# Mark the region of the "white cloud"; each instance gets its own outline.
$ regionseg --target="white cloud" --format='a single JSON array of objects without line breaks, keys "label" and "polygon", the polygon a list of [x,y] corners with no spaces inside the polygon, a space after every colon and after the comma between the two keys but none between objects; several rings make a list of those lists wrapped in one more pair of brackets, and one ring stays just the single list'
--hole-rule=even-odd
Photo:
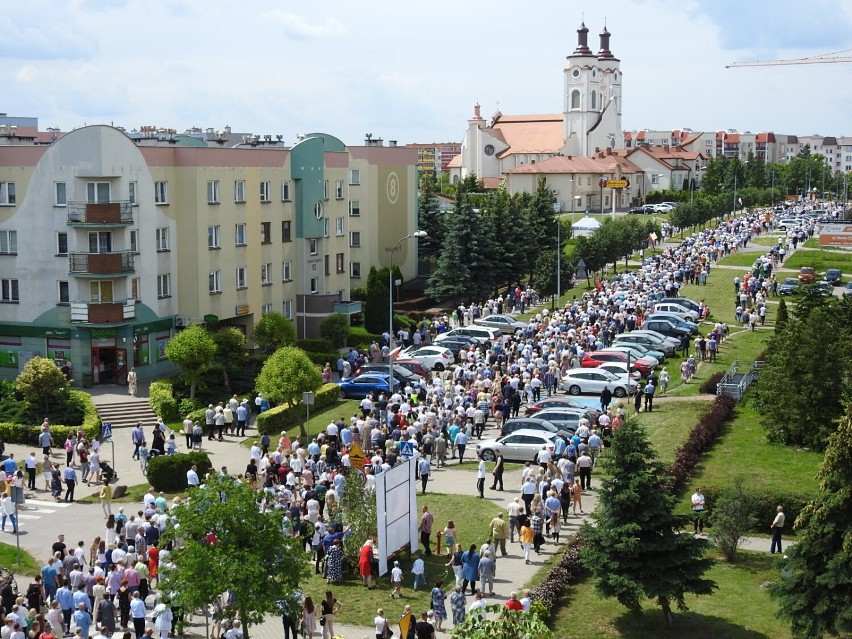
[{"label": "white cloud", "polygon": [[345,26],[334,18],[328,17],[322,22],[312,24],[302,16],[297,14],[276,9],[266,13],[265,17],[277,25],[283,33],[298,39],[322,39],[326,38],[335,39],[346,37],[350,34]]}]

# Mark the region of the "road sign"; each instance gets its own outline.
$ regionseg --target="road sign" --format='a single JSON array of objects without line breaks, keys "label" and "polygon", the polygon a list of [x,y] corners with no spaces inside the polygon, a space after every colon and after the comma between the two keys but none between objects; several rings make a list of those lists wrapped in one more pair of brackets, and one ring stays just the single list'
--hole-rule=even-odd
[{"label": "road sign", "polygon": [[630,184],[629,180],[625,179],[613,179],[611,180],[607,180],[605,185],[607,188],[620,189],[627,188]]},{"label": "road sign", "polygon": [[402,441],[399,443],[400,455],[404,457],[409,457],[409,458],[414,456],[414,443],[410,441]]},{"label": "road sign", "polygon": [[303,403],[307,405],[314,405],[315,399],[315,394],[309,391],[303,393]]},{"label": "road sign", "polygon": [[349,460],[352,467],[356,468],[360,471],[363,471],[367,460],[359,444],[354,442],[349,451]]},{"label": "road sign", "polygon": [[599,181],[599,187],[604,188],[608,186],[608,180],[605,178],[601,178]]},{"label": "road sign", "polygon": [[103,423],[101,430],[101,441],[105,441],[112,438],[112,423]]}]

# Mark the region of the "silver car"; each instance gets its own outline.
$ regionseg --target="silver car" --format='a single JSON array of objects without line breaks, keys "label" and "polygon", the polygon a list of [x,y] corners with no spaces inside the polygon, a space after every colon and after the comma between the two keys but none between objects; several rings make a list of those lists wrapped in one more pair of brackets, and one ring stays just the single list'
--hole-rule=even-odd
[{"label": "silver car", "polygon": [[493,461],[498,451],[502,454],[505,460],[520,461],[530,461],[537,463],[539,452],[544,449],[549,449],[552,453],[555,449],[554,439],[556,434],[543,431],[520,429],[508,435],[494,439],[484,440],[477,443],[476,450],[487,461]]},{"label": "silver car", "polygon": [[475,325],[498,329],[505,334],[513,334],[518,330],[523,330],[528,327],[528,323],[520,321],[509,315],[499,314],[495,314],[473,320]]}]

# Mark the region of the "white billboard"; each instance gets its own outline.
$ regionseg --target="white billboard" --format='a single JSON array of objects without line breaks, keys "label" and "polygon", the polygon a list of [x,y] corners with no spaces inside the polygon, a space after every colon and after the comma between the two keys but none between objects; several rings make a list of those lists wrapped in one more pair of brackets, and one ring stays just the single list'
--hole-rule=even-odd
[{"label": "white billboard", "polygon": [[412,462],[406,461],[386,472],[376,475],[376,493],[379,575],[383,577],[388,571],[388,557],[409,545],[412,552],[417,550],[419,542],[418,530],[419,518],[416,497],[415,466]]}]

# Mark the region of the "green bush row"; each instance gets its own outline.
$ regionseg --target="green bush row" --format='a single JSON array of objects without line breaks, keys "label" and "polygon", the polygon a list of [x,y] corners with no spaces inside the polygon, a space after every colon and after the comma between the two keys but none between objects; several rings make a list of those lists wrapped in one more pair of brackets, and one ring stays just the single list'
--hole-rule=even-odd
[{"label": "green bush row", "polygon": [[167,422],[171,422],[179,420],[178,403],[174,395],[173,383],[169,380],[158,380],[151,383],[149,389],[149,400],[152,410],[163,420]]},{"label": "green bush row", "polygon": [[193,451],[188,453],[171,455],[160,455],[150,459],[147,470],[147,478],[150,484],[158,491],[170,493],[181,492],[187,489],[187,479],[186,474],[193,465],[197,465],[197,472],[201,480],[211,470],[212,464],[206,452],[200,451]]},{"label": "green bush row", "polygon": [[[794,522],[803,509],[812,498],[807,496],[785,491],[769,491],[762,489],[748,489],[755,497],[755,507],[756,525],[752,532],[770,534],[770,525],[776,514],[776,507],[779,505],[783,506],[786,520],[785,531],[792,531]],[[714,505],[722,489],[720,486],[711,485],[702,487],[707,510],[711,513]]]},{"label": "green bush row", "polygon": [[321,367],[324,367],[326,363],[331,364],[333,371],[336,371],[336,365],[337,359],[341,356],[336,352],[314,352],[306,351],[306,354],[313,363]]},{"label": "green bush row", "polygon": [[333,352],[334,348],[330,341],[325,339],[298,339],[296,345],[297,347],[309,353],[324,353]]},{"label": "green bush row", "polygon": [[[88,438],[99,436],[101,423],[94,402],[88,393],[72,388],[69,393],[73,401],[83,408],[83,423],[79,426],[51,425],[51,432],[55,446],[61,446],[69,433],[75,433],[79,430],[83,430]],[[0,422],[0,438],[7,443],[38,445],[38,437],[41,431],[40,424],[23,424],[11,422]]]},{"label": "green bush row", "polygon": [[[300,423],[305,410],[303,406],[293,407],[286,404],[282,404],[262,413],[258,416],[256,426],[259,434],[275,434],[292,429]],[[315,393],[315,402],[310,410],[315,411],[334,405],[340,397],[339,385],[331,383],[325,385]]]}]

